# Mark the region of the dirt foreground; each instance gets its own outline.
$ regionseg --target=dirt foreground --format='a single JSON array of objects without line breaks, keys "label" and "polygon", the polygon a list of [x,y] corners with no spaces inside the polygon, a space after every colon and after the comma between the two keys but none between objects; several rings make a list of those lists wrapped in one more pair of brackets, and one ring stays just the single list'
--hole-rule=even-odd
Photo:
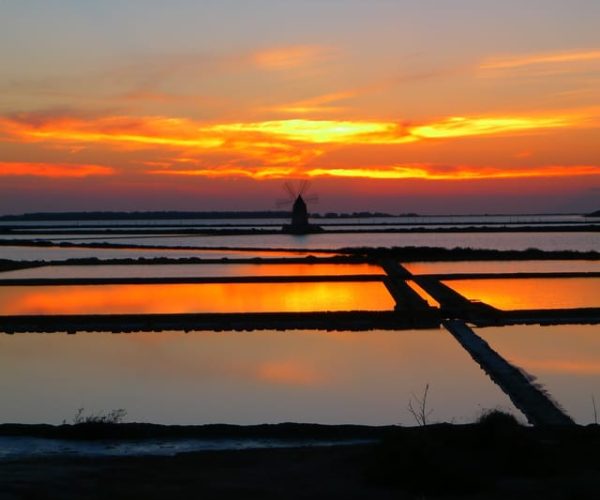
[{"label": "dirt foreground", "polygon": [[[316,499],[320,498],[369,499],[407,498],[532,499],[596,499],[600,488],[600,426],[559,428],[535,428],[522,426],[506,417],[495,416],[479,424],[463,425],[441,424],[418,428],[389,428],[371,431],[357,429],[361,434],[382,434],[375,443],[352,445],[191,452],[168,456],[135,456],[103,457],[54,455],[14,457],[0,461],[0,499],[90,499],[173,498]],[[323,434],[313,426],[300,432],[302,425],[290,428],[293,434],[305,434],[308,429]],[[0,426],[0,434],[15,433]],[[104,429],[98,438],[105,439],[108,430]],[[273,428],[281,438],[282,428]],[[327,433],[336,432],[334,427],[327,427]],[[17,431],[22,436],[27,425]],[[89,432],[85,439],[96,439]]]}]

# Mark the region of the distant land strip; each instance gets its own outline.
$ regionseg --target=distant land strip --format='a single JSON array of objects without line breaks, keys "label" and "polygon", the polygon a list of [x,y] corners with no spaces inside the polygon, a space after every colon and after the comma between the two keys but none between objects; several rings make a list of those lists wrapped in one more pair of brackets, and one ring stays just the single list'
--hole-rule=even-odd
[{"label": "distant land strip", "polygon": [[22,333],[56,333],[65,332],[73,334],[79,332],[122,333],[172,331],[234,331],[275,330],[279,331],[298,330],[350,331],[430,329],[440,326],[439,312],[431,310],[415,313],[388,311],[293,312],[252,313],[193,313],[159,314],[108,314],[0,316],[0,331],[7,334]]},{"label": "distant land strip", "polygon": [[[0,331],[6,334],[75,333],[80,332],[123,333],[174,331],[210,331],[216,333],[223,331],[249,332],[263,330],[274,330],[278,331],[299,330],[344,331],[362,332],[374,330],[394,330],[400,333],[405,330],[438,328],[444,316],[438,309],[430,310],[309,312],[235,313],[130,314],[30,315],[0,316]],[[563,324],[600,324],[600,308],[580,308],[576,309],[499,311],[497,317],[472,318],[468,321],[480,327],[526,324],[552,325]]]},{"label": "distant land strip", "polygon": [[[524,260],[585,260],[596,261],[600,260],[600,251],[590,251],[558,250],[552,251],[536,249],[516,250],[477,249],[457,247],[450,249],[438,247],[417,247],[413,246],[385,248],[361,247],[347,247],[339,249],[302,249],[238,247],[170,247],[133,245],[101,244],[35,242],[28,240],[0,240],[0,246],[26,246],[39,247],[77,248],[171,250],[224,251],[244,252],[285,253],[290,256],[267,258],[253,256],[234,258],[176,257],[150,257],[102,259],[97,257],[77,258],[54,261],[50,260],[22,261],[7,259],[0,259],[0,270],[14,269],[15,265],[27,267],[49,265],[102,265],[109,264],[116,265],[139,264],[155,265],[166,264],[254,263],[272,264],[291,263],[349,263],[378,262],[382,259],[390,258],[405,262],[497,261]],[[320,258],[310,254],[328,255]]]},{"label": "distant land strip", "polygon": [[[242,219],[271,218],[289,218],[291,210],[257,210],[253,211],[85,211],[63,212],[40,212],[21,214],[9,214],[0,216],[0,221],[91,221],[104,220],[108,221],[129,220],[177,220],[200,219]],[[600,217],[600,210],[586,214],[575,213],[505,214],[422,214],[411,212],[394,214],[375,211],[335,212],[315,213],[311,214],[311,218],[373,218],[406,217],[434,218],[439,217],[480,217],[484,219],[490,217],[540,217],[565,216]]]},{"label": "distant land strip", "polygon": [[[183,233],[191,231],[218,229],[224,230],[233,229],[241,231],[247,228],[259,229],[276,227],[281,228],[282,222],[258,223],[254,222],[230,223],[196,223],[188,225],[178,224],[173,225],[150,223],[126,223],[116,226],[110,223],[86,224],[55,224],[50,227],[46,224],[38,225],[29,224],[25,226],[16,224],[11,226],[7,225],[0,226],[0,233],[25,235],[32,234],[54,234],[60,229],[62,234],[89,234],[85,230],[95,233],[122,233],[131,234],[136,232],[143,233],[148,230],[152,233]],[[359,222],[355,221],[347,222],[338,221],[332,222],[325,222],[319,221],[319,225],[324,228],[329,228],[327,232],[336,232],[332,227],[344,228],[349,227],[370,228],[374,227],[389,228],[408,226],[407,229],[426,228],[433,225],[435,229],[451,228],[486,227],[552,227],[557,225],[558,221],[531,221],[525,222],[489,221],[462,223],[458,221],[395,221]],[[568,227],[595,225],[596,221],[581,220],[568,222]]]},{"label": "distant land strip", "polygon": [[[368,226],[353,229],[347,228],[328,229],[323,233],[330,234],[380,234],[384,233],[393,234],[411,233],[415,234],[428,233],[547,233],[600,232],[600,224],[576,224],[556,226],[548,225],[526,226],[505,224],[497,226],[492,225],[488,226],[477,225],[463,226],[433,227],[422,226],[416,227],[398,227],[368,228]],[[237,229],[233,228],[180,228],[131,230],[119,229],[104,229],[95,231],[92,227],[88,233],[77,230],[69,230],[61,231],[62,235],[77,236],[72,238],[56,238],[63,240],[67,239],[72,240],[82,239],[86,240],[106,237],[117,238],[165,237],[182,236],[236,236],[255,235],[273,235],[282,234],[282,230],[278,227],[273,229],[250,228]],[[13,234],[17,236],[37,235],[41,234],[51,236],[57,233],[46,231],[37,231],[30,233],[21,230],[15,231],[10,228],[0,228],[0,234]]]},{"label": "distant land strip", "polygon": [[[165,220],[200,219],[244,219],[267,218],[290,218],[290,211],[269,211],[145,211],[123,212],[116,211],[70,212],[43,212],[13,215],[6,215],[0,216],[0,221],[75,221],[106,220]],[[388,217],[417,217],[421,215],[410,213],[394,215],[388,213],[362,211],[360,212],[344,213],[330,212],[323,214],[312,214],[311,217],[342,218]]]}]

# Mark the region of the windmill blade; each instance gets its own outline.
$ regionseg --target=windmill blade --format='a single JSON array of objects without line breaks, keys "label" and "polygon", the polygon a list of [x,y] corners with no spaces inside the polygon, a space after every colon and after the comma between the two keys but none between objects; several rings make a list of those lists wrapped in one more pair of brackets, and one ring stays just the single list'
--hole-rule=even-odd
[{"label": "windmill blade", "polygon": [[301,182],[298,190],[299,194],[300,195],[304,197],[305,193],[307,192],[310,187],[310,180],[308,179],[303,179]]},{"label": "windmill blade", "polygon": [[275,203],[276,207],[280,208],[292,205],[300,195],[306,203],[317,203],[319,199],[318,195],[311,193],[307,194],[311,187],[311,179],[300,179],[298,180],[288,180],[283,183],[283,188],[289,197],[285,199],[278,198]]},{"label": "windmill blade", "polygon": [[284,184],[284,188],[287,192],[292,200],[296,198],[297,196],[290,181],[286,181]]}]

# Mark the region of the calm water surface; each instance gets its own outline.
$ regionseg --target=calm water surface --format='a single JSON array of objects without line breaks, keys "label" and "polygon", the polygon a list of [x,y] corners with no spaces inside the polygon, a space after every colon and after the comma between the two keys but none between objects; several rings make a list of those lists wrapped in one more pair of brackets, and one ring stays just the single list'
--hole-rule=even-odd
[{"label": "calm water surface", "polygon": [[200,277],[242,276],[281,276],[356,275],[364,274],[373,275],[381,275],[385,274],[381,267],[368,264],[196,264],[173,264],[169,265],[116,265],[48,266],[17,270],[0,273],[0,279],[51,278],[86,278],[119,277]]},{"label": "calm water surface", "polygon": [[374,310],[393,310],[395,303],[382,282],[324,282],[317,283],[177,284],[40,286],[18,286],[0,287],[0,315],[113,314],[192,313],[211,312],[284,312]]},{"label": "calm water surface", "polygon": [[517,309],[552,309],[569,308],[600,307],[600,278],[548,278],[536,279],[496,279],[474,280],[451,280],[444,283],[469,299],[482,301],[500,309],[508,310]]},{"label": "calm water surface", "polygon": [[596,325],[561,325],[559,326],[518,326],[499,328],[485,328],[477,329],[477,334],[483,338],[497,351],[511,362],[537,377],[537,382],[542,384],[550,394],[567,412],[577,423],[584,424],[594,423],[594,418],[592,396],[594,396],[600,417],[600,327]]},{"label": "calm water surface", "polygon": [[[181,231],[214,229],[239,230],[279,230],[288,220],[277,222],[272,220],[258,223],[233,221],[197,223],[187,224],[123,224],[87,225],[35,226],[21,227],[9,233],[0,234],[0,239],[8,239],[17,237],[36,238],[77,238],[83,235],[94,236],[106,236],[102,231],[119,228],[121,231],[146,229],[155,231],[160,230]],[[540,230],[558,226],[575,227],[594,223],[590,220],[567,221],[563,220],[532,220],[520,222],[493,220],[473,219],[469,221],[461,220],[448,220],[441,222],[434,222],[430,220],[425,220],[421,222],[410,222],[395,220],[349,220],[348,221],[312,220],[311,223],[318,225],[327,230],[347,231],[366,230],[414,229],[423,230],[455,228],[469,230],[473,228],[510,228],[535,227]],[[114,234],[115,238],[121,237]]]},{"label": "calm water surface", "polygon": [[571,260],[563,260],[541,261],[467,261],[445,262],[429,262],[401,263],[404,267],[414,274],[489,273],[517,273],[530,272],[541,273],[564,272],[596,272],[600,271],[600,261],[579,260],[575,261]]},{"label": "calm water surface", "polygon": [[443,330],[420,331],[352,333],[259,332],[251,333],[202,333],[76,334],[44,334],[0,335],[0,422],[55,423],[72,418],[79,406],[91,412],[125,407],[129,420],[177,424],[225,423],[248,424],[292,421],[299,422],[416,425],[407,408],[412,393],[421,395],[426,383],[430,385],[428,402],[432,421],[473,421],[483,409],[498,407],[516,413],[507,397],[484,374],[452,337]]},{"label": "calm water surface", "polygon": [[253,250],[241,250],[231,249],[223,250],[215,249],[191,250],[169,249],[135,249],[81,248],[38,247],[18,246],[0,246],[0,259],[33,261],[46,260],[63,260],[83,258],[114,259],[160,258],[164,257],[176,259],[183,258],[219,259],[226,258],[230,259],[251,258],[305,257],[309,255],[318,256],[331,256],[331,253],[307,252],[301,251],[297,252],[283,251]]},{"label": "calm water surface", "polygon": [[408,279],[406,282],[410,288],[411,288],[423,299],[427,302],[429,306],[438,308],[441,307],[440,303],[424,289],[418,284],[414,281]]},{"label": "calm water surface", "polygon": [[[356,217],[329,217],[311,218],[311,223],[320,224],[387,224],[391,223],[400,224],[481,224],[490,223],[513,224],[534,224],[538,223],[573,224],[598,221],[598,219],[575,214],[520,214],[518,215],[462,215],[440,216],[412,216],[370,217],[366,218]],[[107,227],[146,226],[167,228],[182,226],[189,227],[209,225],[216,226],[229,226],[233,225],[246,226],[257,226],[280,225],[289,221],[281,218],[221,218],[217,219],[192,219],[96,220],[26,221],[0,221],[0,227],[8,227],[33,228],[37,227],[50,228],[58,228],[67,226],[75,228],[90,227]]]},{"label": "calm water surface", "polygon": [[101,238],[76,240],[83,242],[112,242],[122,244],[178,246],[275,248],[282,249],[337,249],[347,247],[365,247],[426,246],[447,248],[464,247],[505,250],[524,250],[530,248],[536,248],[544,250],[572,250],[587,251],[600,249],[600,233],[586,232],[552,233],[545,232],[509,233],[467,233],[361,233],[337,234],[327,233],[297,236],[281,234],[267,235],[193,236],[168,236]]}]

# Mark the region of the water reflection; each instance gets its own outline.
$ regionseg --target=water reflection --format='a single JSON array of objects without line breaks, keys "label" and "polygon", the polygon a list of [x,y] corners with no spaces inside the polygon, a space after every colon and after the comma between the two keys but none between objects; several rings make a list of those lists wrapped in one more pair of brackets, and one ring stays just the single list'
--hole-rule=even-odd
[{"label": "water reflection", "polygon": [[355,275],[361,274],[378,275],[384,274],[382,267],[368,264],[176,264],[172,265],[111,265],[49,266],[11,271],[0,274],[1,279],[50,278],[81,278],[126,277],[206,277],[229,276],[258,276]]},{"label": "water reflection", "polygon": [[411,393],[420,394],[426,383],[430,384],[429,400],[433,421],[472,421],[483,408],[502,407],[513,408],[507,398],[484,374],[448,333],[442,330],[353,333],[262,332],[258,333],[151,333],[120,335],[100,334],[52,334],[0,335],[0,422],[57,422],[71,418],[79,406],[93,412],[121,407],[127,409],[129,421],[192,424],[219,422],[246,424],[289,421],[303,422],[385,424],[401,423],[415,425],[406,407]]},{"label": "water reflection", "polygon": [[200,312],[281,312],[367,310],[392,310],[395,304],[384,285],[378,282],[324,282],[318,283],[169,284],[163,285],[94,285],[72,286],[30,286],[0,287],[0,315],[15,315],[42,314],[48,315],[63,314],[189,313]]},{"label": "water reflection", "polygon": [[477,334],[484,338],[496,350],[510,361],[538,378],[538,380],[577,422],[583,424],[588,424],[594,422],[592,396],[594,396],[600,412],[600,339],[598,325],[558,325],[545,327],[535,326],[514,326],[502,328],[492,328],[478,329]]},{"label": "water reflection", "polygon": [[194,246],[268,248],[291,249],[305,248],[310,249],[337,249],[349,247],[379,247],[424,246],[450,248],[463,247],[503,250],[524,250],[530,248],[537,248],[543,250],[567,250],[590,251],[600,249],[600,233],[588,232],[537,232],[475,233],[470,232],[454,233],[324,233],[296,236],[281,234],[264,235],[190,236],[147,237],[143,238],[134,236],[117,240],[106,238],[93,239],[79,241],[100,242],[116,242],[123,244],[181,246]]},{"label": "water reflection", "polygon": [[[319,224],[334,223],[379,224],[383,223],[414,224],[476,224],[497,223],[505,225],[510,224],[525,224],[546,223],[575,224],[594,221],[582,215],[542,215],[538,214],[532,215],[525,214],[513,215],[481,215],[423,216],[414,215],[359,217],[311,217],[311,223]],[[76,229],[100,227],[116,228],[123,227],[142,227],[165,228],[182,226],[191,227],[210,225],[220,226],[237,225],[272,225],[278,227],[283,223],[281,218],[267,217],[241,218],[159,219],[142,219],[70,220],[6,220],[0,221],[0,227],[5,226],[24,228],[38,227],[43,228],[59,228],[67,226],[71,229]]]},{"label": "water reflection", "polygon": [[429,306],[439,308],[441,307],[440,303],[425,290],[418,284],[414,281],[410,280],[405,281],[420,297],[426,301]]},{"label": "water reflection", "polygon": [[[32,261],[41,260],[62,260],[82,258],[116,259],[125,258],[133,259],[142,258],[160,258],[165,257],[175,259],[179,258],[226,259],[265,258],[292,257],[319,256],[330,257],[332,253],[301,251],[297,252],[287,251],[220,249],[185,250],[173,248],[159,249],[145,248],[74,248],[27,246],[9,246],[0,245],[0,259]],[[142,240],[136,244],[151,244]],[[160,245],[160,242],[154,242],[153,245]]]},{"label": "water reflection", "polygon": [[487,273],[519,273],[526,272],[530,273],[569,272],[596,272],[600,271],[600,261],[576,260],[555,260],[545,261],[536,260],[532,261],[467,261],[445,262],[420,262],[401,264],[413,274]]},{"label": "water reflection", "polygon": [[600,278],[545,278],[543,279],[495,279],[473,280],[456,280],[448,281],[444,283],[471,300],[480,300],[500,309],[508,310],[515,309],[544,309],[567,308],[600,307]]}]

